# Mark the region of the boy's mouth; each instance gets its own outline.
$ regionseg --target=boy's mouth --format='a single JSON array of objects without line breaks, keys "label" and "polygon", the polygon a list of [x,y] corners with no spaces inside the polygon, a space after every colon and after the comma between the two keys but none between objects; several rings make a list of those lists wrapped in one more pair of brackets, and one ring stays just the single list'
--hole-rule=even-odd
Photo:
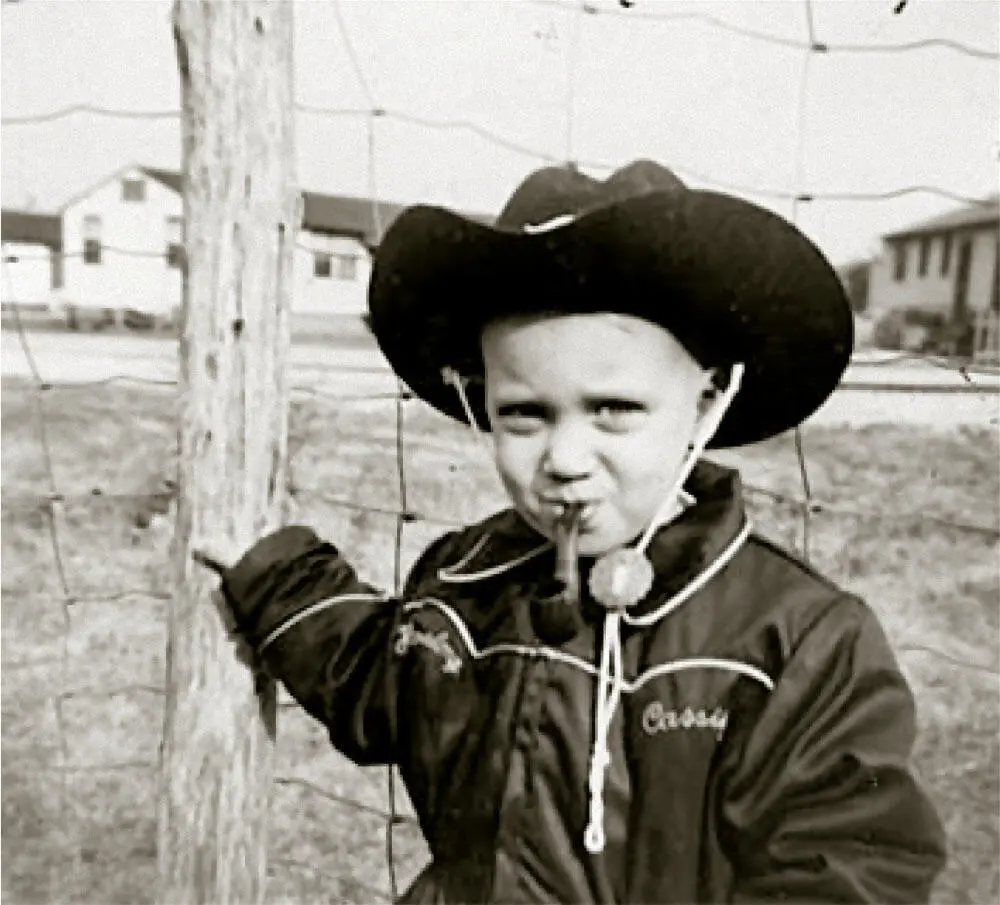
[{"label": "boy's mouth", "polygon": [[576,500],[554,499],[542,499],[543,510],[548,518],[555,522],[560,520],[566,516],[570,508],[576,509],[578,524],[581,529],[585,529],[589,520],[601,502],[597,500]]}]

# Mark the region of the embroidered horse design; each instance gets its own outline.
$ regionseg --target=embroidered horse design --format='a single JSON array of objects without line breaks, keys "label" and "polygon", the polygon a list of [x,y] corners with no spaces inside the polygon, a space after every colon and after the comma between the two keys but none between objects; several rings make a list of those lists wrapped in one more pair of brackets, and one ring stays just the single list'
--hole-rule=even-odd
[{"label": "embroidered horse design", "polygon": [[413,646],[420,646],[430,651],[442,659],[441,669],[445,675],[456,675],[460,672],[462,665],[461,659],[452,647],[446,631],[442,630],[434,633],[422,631],[411,623],[406,623],[399,626],[395,639],[394,650],[397,656],[404,656]]}]

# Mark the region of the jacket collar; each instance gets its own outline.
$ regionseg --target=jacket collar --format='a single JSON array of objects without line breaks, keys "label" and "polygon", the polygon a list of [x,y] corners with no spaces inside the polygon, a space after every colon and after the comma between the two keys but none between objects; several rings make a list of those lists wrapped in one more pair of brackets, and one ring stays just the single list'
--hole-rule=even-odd
[{"label": "jacket collar", "polygon": [[654,567],[654,580],[651,592],[630,614],[642,618],[665,599],[679,593],[717,560],[745,528],[747,523],[743,500],[741,480],[738,471],[701,459],[684,487],[696,500],[695,504],[685,509],[678,517],[658,531],[649,547],[647,554]]},{"label": "jacket collar", "polygon": [[[655,607],[656,602],[681,590],[703,571],[725,550],[744,527],[746,520],[742,497],[742,485],[737,471],[701,459],[692,472],[684,488],[695,500],[682,513],[656,533],[647,553],[654,567],[655,577],[652,592],[632,612],[639,618]],[[439,569],[440,581],[451,584],[471,584],[515,571],[526,578],[551,569],[553,545],[524,521],[514,510],[506,510],[488,520],[480,529],[476,538],[459,559]],[[580,563],[586,574],[593,561],[585,559]]]}]

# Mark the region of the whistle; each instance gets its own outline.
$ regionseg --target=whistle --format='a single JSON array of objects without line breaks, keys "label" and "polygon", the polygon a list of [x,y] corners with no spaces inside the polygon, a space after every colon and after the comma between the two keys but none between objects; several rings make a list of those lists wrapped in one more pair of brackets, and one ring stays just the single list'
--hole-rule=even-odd
[{"label": "whistle", "polygon": [[555,536],[556,550],[556,564],[555,579],[563,585],[562,598],[563,602],[572,605],[579,605],[580,595],[578,542],[579,528],[583,507],[581,503],[573,503],[566,506],[556,524]]}]

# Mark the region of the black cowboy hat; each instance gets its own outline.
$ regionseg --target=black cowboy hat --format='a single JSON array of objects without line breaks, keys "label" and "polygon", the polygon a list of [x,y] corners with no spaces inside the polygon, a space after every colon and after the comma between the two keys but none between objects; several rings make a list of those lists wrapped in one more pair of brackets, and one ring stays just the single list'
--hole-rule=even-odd
[{"label": "black cowboy hat", "polygon": [[613,312],[642,317],[667,329],[703,367],[725,367],[741,361],[746,367],[741,388],[709,446],[732,447],[759,441],[796,426],[821,406],[835,388],[848,364],[853,344],[853,319],[841,282],[820,251],[788,221],[751,203],[719,193],[689,189],[667,169],[648,161],[635,162],[601,183],[570,167],[549,167],[533,173],[519,186],[492,227],[438,207],[419,205],[404,211],[389,228],[376,252],[369,290],[370,327],[386,359],[411,390],[440,411],[460,421],[467,421],[458,393],[441,376],[448,367],[467,379],[467,397],[481,429],[488,430],[480,339],[484,326],[495,319],[523,314]]}]

